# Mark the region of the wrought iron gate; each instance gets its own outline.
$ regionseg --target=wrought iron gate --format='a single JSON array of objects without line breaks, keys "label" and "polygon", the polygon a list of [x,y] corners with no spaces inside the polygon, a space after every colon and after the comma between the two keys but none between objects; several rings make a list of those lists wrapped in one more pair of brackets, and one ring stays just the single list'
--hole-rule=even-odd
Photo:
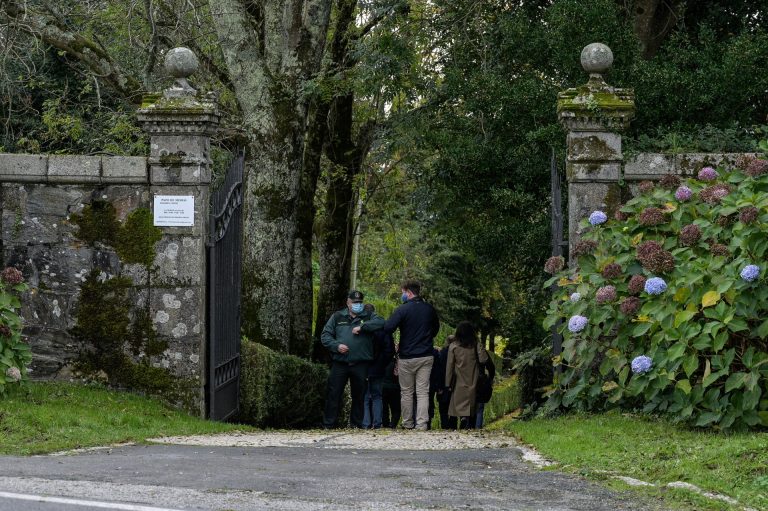
[{"label": "wrought iron gate", "polygon": [[239,406],[241,301],[242,220],[244,153],[240,150],[232,162],[222,185],[211,194],[211,213],[209,221],[210,236],[207,244],[208,332],[208,345],[207,416],[214,420],[225,420],[236,414]]},{"label": "wrought iron gate", "polygon": [[[551,240],[552,256],[560,256],[564,255],[563,249],[568,246],[568,241],[563,242],[564,230],[564,224],[562,204],[562,178],[557,166],[557,162],[554,148],[551,155],[550,170],[551,192]],[[559,323],[552,328],[552,339],[553,343],[552,350],[553,355],[556,356],[560,354],[562,350],[562,336],[558,333],[559,327]],[[558,288],[557,284],[553,284],[552,288],[553,292],[557,292]],[[560,369],[559,365],[555,370],[557,374]]]}]

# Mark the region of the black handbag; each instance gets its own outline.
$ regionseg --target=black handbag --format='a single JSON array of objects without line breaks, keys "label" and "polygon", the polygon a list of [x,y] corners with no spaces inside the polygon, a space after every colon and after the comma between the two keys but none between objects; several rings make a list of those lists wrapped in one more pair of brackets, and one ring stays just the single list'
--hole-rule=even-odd
[{"label": "black handbag", "polygon": [[[476,388],[476,403],[486,403],[490,401],[493,391],[493,382],[487,373],[485,364],[481,364],[479,361],[479,355],[476,344],[475,349],[476,360],[479,370],[479,375]],[[489,357],[488,362],[492,364]]]}]

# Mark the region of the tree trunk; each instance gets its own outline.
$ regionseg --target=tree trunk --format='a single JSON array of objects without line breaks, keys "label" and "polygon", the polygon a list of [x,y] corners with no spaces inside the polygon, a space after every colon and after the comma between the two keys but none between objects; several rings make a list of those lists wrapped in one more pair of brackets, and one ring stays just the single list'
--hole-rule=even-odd
[{"label": "tree trunk", "polygon": [[[354,178],[360,171],[369,142],[362,139],[353,141],[354,110],[354,97],[352,93],[327,100],[324,106],[325,118],[316,119],[326,128],[322,135],[327,139],[324,145],[325,153],[332,164],[328,174],[327,190],[323,201],[324,215],[316,230],[320,272],[320,285],[317,300],[317,312],[312,353],[312,359],[319,361],[327,360],[327,353],[320,341],[322,329],[331,315],[345,304],[350,278],[354,217]],[[350,54],[350,44],[354,35],[356,0],[337,0],[333,37],[329,45],[329,57],[325,75],[341,74],[355,64],[355,60]]]},{"label": "tree trunk", "polygon": [[[318,230],[318,249],[320,268],[320,290],[318,298],[317,319],[315,331],[316,344],[325,323],[332,313],[344,304],[350,280],[354,221],[354,178],[361,170],[363,158],[366,151],[352,140],[354,97],[350,94],[335,100],[329,113],[329,142],[326,149],[327,158],[335,165],[328,174],[329,180],[324,203],[324,216]],[[317,346],[313,351],[313,356],[318,359],[322,359],[322,353]]]},{"label": "tree trunk", "polygon": [[318,71],[323,50],[330,11],[330,0],[210,0],[211,10],[224,57],[243,115],[243,122],[248,134],[250,163],[245,179],[243,267],[243,333],[251,339],[296,355],[309,355],[312,314],[311,239],[313,217],[310,196],[314,195],[316,177],[305,174],[303,165],[308,104],[301,94],[304,83]]},{"label": "tree trunk", "polygon": [[681,0],[664,1],[660,0],[635,0],[634,4],[633,21],[634,32],[641,45],[642,54],[645,59],[650,59],[655,56],[665,39],[676,25],[682,9],[682,4]]}]

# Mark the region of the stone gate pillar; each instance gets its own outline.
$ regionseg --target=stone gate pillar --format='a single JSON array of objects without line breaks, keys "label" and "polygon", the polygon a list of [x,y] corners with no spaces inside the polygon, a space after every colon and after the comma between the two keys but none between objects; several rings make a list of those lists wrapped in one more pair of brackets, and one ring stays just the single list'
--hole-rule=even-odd
[{"label": "stone gate pillar", "polygon": [[177,378],[185,399],[185,405],[205,416],[206,292],[206,247],[212,162],[210,156],[210,138],[217,131],[220,116],[215,95],[198,93],[186,80],[198,68],[198,59],[188,48],[175,48],[168,53],[165,60],[166,71],[176,79],[174,85],[159,94],[145,96],[137,118],[150,135],[150,153],[148,162],[154,224],[163,230],[163,237],[156,245],[156,256],[150,282],[150,304],[152,320],[159,339],[168,342],[166,363]]},{"label": "stone gate pillar", "polygon": [[623,161],[621,131],[628,127],[635,112],[633,89],[620,89],[609,86],[602,75],[609,70],[613,61],[613,54],[608,46],[594,42],[583,49],[581,55],[581,65],[590,76],[588,83],[580,87],[568,89],[558,94],[557,110],[559,121],[567,131],[566,173],[568,182],[568,204],[569,246],[571,250],[580,237],[579,221],[595,210],[602,210],[612,216],[620,202],[620,184]]}]

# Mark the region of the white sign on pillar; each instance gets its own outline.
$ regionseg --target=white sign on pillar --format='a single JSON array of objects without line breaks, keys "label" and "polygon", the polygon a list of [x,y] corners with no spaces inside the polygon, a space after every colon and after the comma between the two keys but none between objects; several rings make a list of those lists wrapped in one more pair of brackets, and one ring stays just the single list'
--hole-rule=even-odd
[{"label": "white sign on pillar", "polygon": [[154,226],[164,226],[169,227],[173,226],[184,227],[194,226],[194,196],[166,195],[155,195],[153,212],[154,222]]}]

